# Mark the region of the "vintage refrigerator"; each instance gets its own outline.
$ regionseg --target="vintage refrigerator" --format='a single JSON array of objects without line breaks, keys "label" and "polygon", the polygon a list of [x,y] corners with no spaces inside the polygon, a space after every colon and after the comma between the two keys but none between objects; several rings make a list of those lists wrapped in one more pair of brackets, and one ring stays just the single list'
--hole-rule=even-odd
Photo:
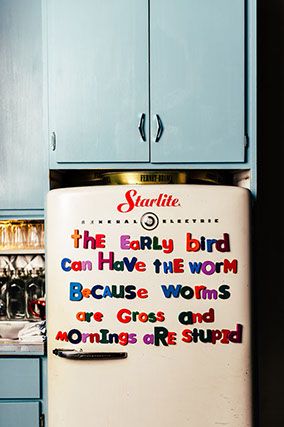
[{"label": "vintage refrigerator", "polygon": [[75,427],[84,425],[92,427],[203,427],[218,426],[247,427],[252,425],[252,392],[250,304],[250,193],[247,189],[226,185],[153,184],[149,185],[120,185],[75,187],[51,190],[47,198],[46,236],[47,256],[48,409],[48,427]]}]

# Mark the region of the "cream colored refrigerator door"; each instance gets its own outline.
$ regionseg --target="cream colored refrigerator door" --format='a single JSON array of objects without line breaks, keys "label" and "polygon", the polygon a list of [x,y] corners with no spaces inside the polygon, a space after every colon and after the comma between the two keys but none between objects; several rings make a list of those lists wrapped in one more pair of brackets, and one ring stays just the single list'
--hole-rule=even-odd
[{"label": "cream colored refrigerator door", "polygon": [[[250,198],[248,190],[224,186],[170,185],[91,187],[54,190],[49,192],[47,210],[47,315],[48,347],[48,427],[75,427],[84,425],[98,427],[170,427],[251,426],[250,282],[249,225]],[[125,359],[116,353],[125,353]]]}]

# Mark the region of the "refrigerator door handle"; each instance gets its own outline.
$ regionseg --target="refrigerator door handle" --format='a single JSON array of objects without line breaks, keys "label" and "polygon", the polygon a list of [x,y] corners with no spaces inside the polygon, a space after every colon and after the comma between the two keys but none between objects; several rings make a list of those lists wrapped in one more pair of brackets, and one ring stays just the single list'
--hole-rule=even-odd
[{"label": "refrigerator door handle", "polygon": [[127,352],[85,352],[81,350],[79,351],[72,349],[54,349],[53,352],[56,356],[75,360],[106,360],[123,359],[127,358]]}]

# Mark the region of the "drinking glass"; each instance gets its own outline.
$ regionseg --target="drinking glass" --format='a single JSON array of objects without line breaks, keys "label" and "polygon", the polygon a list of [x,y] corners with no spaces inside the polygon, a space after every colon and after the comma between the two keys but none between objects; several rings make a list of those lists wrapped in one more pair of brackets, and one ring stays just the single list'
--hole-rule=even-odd
[{"label": "drinking glass", "polygon": [[11,243],[11,222],[3,221],[4,222],[0,222],[0,248],[1,250],[6,249],[10,249]]},{"label": "drinking glass", "polygon": [[44,223],[42,222],[38,222],[36,226],[38,235],[40,248],[44,249]]},{"label": "drinking glass", "polygon": [[28,224],[27,243],[27,247],[33,249],[39,249],[40,247],[40,240],[36,224],[31,222],[31,223]]}]

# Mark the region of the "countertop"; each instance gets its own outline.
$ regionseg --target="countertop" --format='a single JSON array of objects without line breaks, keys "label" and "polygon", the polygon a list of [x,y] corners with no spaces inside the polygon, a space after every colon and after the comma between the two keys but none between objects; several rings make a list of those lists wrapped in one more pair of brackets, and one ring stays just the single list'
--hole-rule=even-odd
[{"label": "countertop", "polygon": [[44,356],[46,353],[46,342],[38,343],[25,343],[18,340],[14,340],[0,339],[0,357],[5,356],[30,356],[28,357],[37,356]]}]

